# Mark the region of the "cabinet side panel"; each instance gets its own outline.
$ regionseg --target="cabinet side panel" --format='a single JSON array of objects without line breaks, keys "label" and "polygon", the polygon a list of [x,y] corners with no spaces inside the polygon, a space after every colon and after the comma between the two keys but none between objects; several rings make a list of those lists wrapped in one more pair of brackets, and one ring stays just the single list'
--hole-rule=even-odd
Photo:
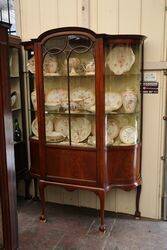
[{"label": "cabinet side panel", "polygon": [[118,147],[120,148],[113,147],[109,149],[108,150],[108,159],[107,159],[109,178],[109,183],[113,185],[119,185],[123,186],[130,185],[135,185],[135,184],[138,180],[140,175],[139,171],[140,167],[140,145],[136,145],[132,147]]}]

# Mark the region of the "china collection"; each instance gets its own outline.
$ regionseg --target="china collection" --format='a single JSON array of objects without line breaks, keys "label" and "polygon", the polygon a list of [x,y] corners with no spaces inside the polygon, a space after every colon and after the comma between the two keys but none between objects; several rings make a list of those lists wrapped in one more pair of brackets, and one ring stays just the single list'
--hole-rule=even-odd
[{"label": "china collection", "polygon": [[[60,114],[72,113],[85,114],[95,113],[95,95],[93,90],[80,85],[80,87],[72,88],[69,97],[67,89],[61,87],[61,88],[50,89],[45,92],[45,109],[46,117],[45,121],[46,133],[46,137],[47,141],[57,143],[68,144],[70,139],[72,144],[77,145],[78,143],[87,146],[95,146],[96,142],[95,129],[95,121],[94,119],[81,116],[71,116],[70,120],[71,124],[71,131],[69,131],[69,117]],[[138,133],[137,132],[137,127],[129,125],[128,119],[123,125],[118,118],[113,118],[113,114],[133,114],[136,110],[138,99],[136,91],[130,88],[126,88],[122,91],[116,92],[106,91],[105,96],[105,110],[106,114],[111,114],[107,118],[106,145],[120,145],[124,146],[134,144],[137,142]],[[131,46],[115,46],[109,52],[106,59],[106,65],[112,74],[119,76],[128,72],[129,72],[135,61],[135,56]],[[70,57],[68,63],[69,70],[68,74],[71,76],[86,75],[95,75],[95,65],[94,60],[89,60],[87,64],[83,64],[79,58],[75,57]],[[60,67],[58,60],[53,54],[47,54],[45,57],[43,67],[44,76],[59,76],[67,74],[67,60],[64,61],[63,66]],[[29,71],[34,74],[35,72],[35,61],[33,56],[28,62],[27,66]],[[36,117],[32,123],[32,133],[38,138],[38,122]],[[36,91],[34,90],[31,94],[31,100],[33,108],[36,112],[37,108]],[[12,102],[14,102],[15,97],[11,95]],[[63,72],[59,70],[63,67]],[[56,116],[53,115],[57,112]]]}]

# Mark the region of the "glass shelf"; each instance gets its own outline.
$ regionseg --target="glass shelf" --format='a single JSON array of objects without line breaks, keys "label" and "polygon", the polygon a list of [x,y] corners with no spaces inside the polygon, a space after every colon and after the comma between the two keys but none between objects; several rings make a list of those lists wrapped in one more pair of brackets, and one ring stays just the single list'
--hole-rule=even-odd
[{"label": "glass shelf", "polygon": [[17,112],[23,110],[20,108],[21,107],[12,109],[12,112]]},{"label": "glass shelf", "polygon": [[[45,114],[49,114],[62,115],[67,115],[68,117],[69,114],[72,115],[93,115],[94,117],[95,113],[93,112],[85,112],[87,111],[79,112],[72,112],[71,110],[70,114],[69,112],[62,112],[47,110],[45,110]],[[38,111],[31,109],[28,110],[31,112],[37,113],[36,112]]]},{"label": "glass shelf", "polygon": [[137,111],[132,113],[122,112],[106,112],[105,115],[137,115],[141,113],[138,111]]},{"label": "glass shelf", "polygon": [[108,77],[119,78],[124,77],[122,78],[133,76],[141,76],[141,73],[139,72],[135,73],[131,73],[127,72],[129,73],[124,73],[120,75],[113,74],[112,72],[110,73],[106,73],[105,76]]},{"label": "glass shelf", "polygon": [[[53,74],[49,74],[47,75],[43,75],[44,78],[48,78],[52,77],[57,78],[67,78],[67,75],[63,75]],[[77,77],[75,78],[84,77],[95,77],[95,74],[84,74],[80,75],[69,75],[69,77],[75,77],[73,78]],[[23,72],[27,74],[30,73],[32,77],[33,76],[35,79],[35,74],[32,73],[28,71],[25,71],[27,72]]]},{"label": "glass shelf", "polygon": [[20,78],[20,76],[18,75],[10,75],[10,78]]}]

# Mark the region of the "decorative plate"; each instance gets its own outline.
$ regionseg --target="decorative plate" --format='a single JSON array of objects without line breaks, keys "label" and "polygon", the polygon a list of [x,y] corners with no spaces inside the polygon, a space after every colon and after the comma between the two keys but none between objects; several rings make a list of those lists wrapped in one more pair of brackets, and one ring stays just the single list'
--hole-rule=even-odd
[{"label": "decorative plate", "polygon": [[123,106],[125,110],[125,112],[129,113],[133,113],[135,110],[137,102],[137,96],[135,92],[131,89],[127,89],[126,91],[122,93],[122,96]]},{"label": "decorative plate", "polygon": [[31,91],[31,99],[33,106],[34,110],[37,110],[37,103],[36,92],[35,89],[32,93]]},{"label": "decorative plate", "polygon": [[54,129],[56,132],[60,132],[61,133],[65,136],[68,137],[69,135],[69,121],[68,117],[56,116],[54,120]]},{"label": "decorative plate", "polygon": [[17,92],[15,91],[14,90],[11,94],[11,107],[13,107],[15,105],[17,97]]},{"label": "decorative plate", "polygon": [[120,94],[119,93],[115,93],[107,92],[105,95],[105,101],[106,111],[111,111],[118,110],[122,105],[122,98]]},{"label": "decorative plate", "polygon": [[48,141],[55,142],[61,142],[65,140],[66,136],[65,136],[61,133],[60,132],[52,131],[53,132],[48,132],[46,137]]},{"label": "decorative plate", "polygon": [[[69,61],[69,65],[70,73],[68,73],[72,76],[78,75],[77,70],[77,69],[80,64],[80,62],[79,58],[75,57],[73,57],[71,58],[70,56]],[[65,60],[64,64],[66,67],[67,63],[67,60]]]},{"label": "decorative plate", "polygon": [[113,74],[119,75],[124,74],[122,73],[128,72],[131,68],[135,61],[135,56],[131,47],[127,46],[114,46],[116,47],[112,48],[107,57],[106,62],[108,65],[111,71],[115,73]]},{"label": "decorative plate", "polygon": [[113,143],[113,139],[115,139],[119,134],[119,125],[118,127],[117,121],[116,121],[113,119],[108,119],[107,126],[107,142],[108,144]]},{"label": "decorative plate", "polygon": [[91,91],[93,90],[81,88],[77,88],[73,90],[71,94],[71,100],[74,101],[78,99],[82,99],[83,101],[83,106],[82,108],[86,110],[88,109],[95,104],[95,96],[93,92]]},{"label": "decorative plate", "polygon": [[93,59],[92,61],[91,61],[87,64],[85,68],[86,74],[87,75],[94,75],[95,73],[95,63]]},{"label": "decorative plate", "polygon": [[120,131],[120,132],[119,136],[121,141],[125,144],[132,144],[136,143],[138,134],[137,133],[137,129],[135,127],[131,126],[127,126],[123,127]]},{"label": "decorative plate", "polygon": [[35,57],[34,56],[32,57],[28,60],[27,67],[28,71],[29,71],[34,74],[35,72]]},{"label": "decorative plate", "polygon": [[[73,99],[75,100],[70,100],[70,110],[74,112],[78,112],[83,109],[83,99]],[[61,105],[63,109],[63,110],[67,110],[69,109],[68,104],[68,100],[63,100],[65,101],[62,101]]]},{"label": "decorative plate", "polygon": [[57,59],[56,56],[47,54],[44,59],[43,69],[44,73],[44,75],[51,75],[57,73],[58,65]]},{"label": "decorative plate", "polygon": [[91,132],[91,123],[87,118],[81,117],[74,117],[76,118],[72,118],[71,123],[71,138],[72,142],[76,142],[76,143],[84,141],[89,136]]},{"label": "decorative plate", "polygon": [[[46,135],[51,132],[53,131],[53,124],[52,120],[48,117],[45,117],[46,134]],[[32,131],[35,136],[38,137],[38,123],[37,118],[35,118],[32,123],[31,128],[32,126]]]},{"label": "decorative plate", "polygon": [[[71,118],[71,141],[77,143],[84,141],[90,135],[91,131],[91,123],[87,118],[79,117],[74,117],[76,118]],[[69,121],[67,117],[57,117],[56,119],[55,117],[54,127],[56,132],[61,132],[61,133],[69,138]]]},{"label": "decorative plate", "polygon": [[47,95],[46,93],[45,104],[45,105],[50,106],[48,105],[54,106],[61,105],[62,102],[64,102],[64,100],[67,100],[67,91],[63,89],[53,89],[49,91]]}]

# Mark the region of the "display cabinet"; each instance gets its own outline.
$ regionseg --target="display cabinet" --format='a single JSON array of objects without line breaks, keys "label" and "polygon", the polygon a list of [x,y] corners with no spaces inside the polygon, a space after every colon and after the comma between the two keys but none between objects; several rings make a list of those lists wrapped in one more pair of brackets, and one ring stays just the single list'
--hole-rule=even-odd
[{"label": "display cabinet", "polygon": [[29,76],[29,118],[31,162],[31,171],[32,175],[39,178],[39,185],[42,208],[41,220],[46,222],[45,211],[45,199],[44,190],[47,185],[54,185],[61,186],[70,191],[77,189],[89,190],[96,193],[100,200],[100,230],[104,232],[104,205],[106,192],[113,188],[121,188],[125,190],[137,189],[136,204],[136,216],[140,216],[139,207],[139,202],[141,187],[141,153],[142,131],[142,94],[140,90],[143,72],[143,42],[146,37],[139,35],[118,35],[96,34],[92,31],[84,28],[68,27],[47,31],[32,41],[23,43],[28,55],[27,69]]},{"label": "display cabinet", "polygon": [[11,96],[11,105],[13,120],[13,137],[14,143],[15,163],[17,183],[23,179],[25,182],[25,198],[29,199],[31,197],[29,193],[29,189],[31,178],[28,167],[27,148],[26,126],[25,107],[24,85],[23,66],[21,40],[19,37],[10,35],[9,38],[9,80]]}]

